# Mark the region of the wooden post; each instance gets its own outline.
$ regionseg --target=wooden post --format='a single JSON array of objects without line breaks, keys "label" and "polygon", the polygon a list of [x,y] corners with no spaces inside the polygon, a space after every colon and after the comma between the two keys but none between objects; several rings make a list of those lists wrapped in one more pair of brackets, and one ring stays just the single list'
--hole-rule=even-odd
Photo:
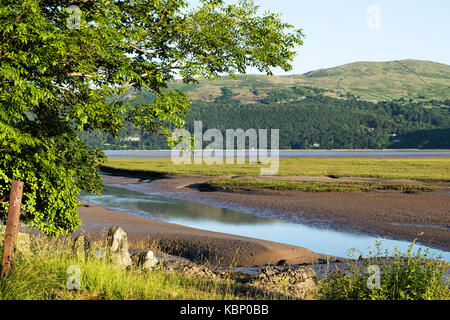
[{"label": "wooden post", "polygon": [[5,233],[3,251],[2,265],[1,274],[8,274],[14,261],[17,241],[18,229],[19,225],[20,211],[22,199],[23,189],[23,182],[19,181],[12,181],[7,222]]}]

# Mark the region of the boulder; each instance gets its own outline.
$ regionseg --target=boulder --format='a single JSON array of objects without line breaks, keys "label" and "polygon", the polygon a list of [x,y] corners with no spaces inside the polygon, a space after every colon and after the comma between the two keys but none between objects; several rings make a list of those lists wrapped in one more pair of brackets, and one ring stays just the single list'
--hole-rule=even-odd
[{"label": "boulder", "polygon": [[250,282],[249,285],[257,288],[270,294],[275,295],[284,296],[285,298],[302,299],[312,299],[317,287],[317,278],[315,272],[312,268],[304,266],[295,266],[297,267],[278,268],[272,267],[261,269],[261,273],[253,278]]},{"label": "boulder", "polygon": [[157,265],[159,261],[155,256],[153,252],[154,251],[145,251],[147,252],[136,253],[131,257],[133,265],[136,269],[149,270],[150,270]]},{"label": "boulder", "polygon": [[[17,238],[17,247],[16,249],[19,254],[26,255],[31,253],[31,242],[30,235],[27,233],[23,233],[19,232]],[[0,226],[0,241],[2,248],[5,235],[5,231],[6,227],[4,226]]]},{"label": "boulder", "polygon": [[74,256],[78,259],[82,261],[85,261],[89,252],[90,247],[90,243],[89,241],[85,239],[84,235],[80,235],[74,239],[72,249]]},{"label": "boulder", "polygon": [[132,263],[129,253],[128,243],[126,234],[124,230],[119,227],[115,226],[111,227],[108,233],[107,248],[107,257],[111,259],[115,263],[124,268],[129,267]]}]

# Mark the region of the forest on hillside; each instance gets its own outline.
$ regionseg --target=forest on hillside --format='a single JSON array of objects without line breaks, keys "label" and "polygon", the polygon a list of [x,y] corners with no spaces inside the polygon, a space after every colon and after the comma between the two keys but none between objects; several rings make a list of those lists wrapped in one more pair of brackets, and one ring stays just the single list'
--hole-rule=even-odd
[{"label": "forest on hillside", "polygon": [[[280,129],[280,149],[302,149],[311,148],[330,149],[334,148],[357,149],[402,148],[450,148],[450,100],[419,102],[403,99],[375,103],[361,100],[349,93],[344,97],[335,97],[325,96],[322,89],[299,86],[291,88],[282,88],[260,96],[256,88],[254,93],[258,98],[257,103],[246,104],[237,99],[231,90],[222,87],[222,94],[214,102],[194,101],[187,117],[187,129],[192,132],[194,121],[203,121],[203,130],[214,128],[221,130],[225,136],[225,129]],[[168,148],[165,138],[133,128],[129,125],[125,127],[116,140],[109,135],[96,132],[82,132],[80,137],[91,146],[114,150],[121,149],[142,149],[147,150]],[[150,96],[145,94],[142,101],[151,102]]]}]

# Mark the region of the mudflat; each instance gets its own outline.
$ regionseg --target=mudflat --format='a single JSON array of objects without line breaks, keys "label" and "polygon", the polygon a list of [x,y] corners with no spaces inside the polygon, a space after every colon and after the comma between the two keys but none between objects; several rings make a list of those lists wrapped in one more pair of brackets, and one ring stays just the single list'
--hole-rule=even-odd
[{"label": "mudflat", "polygon": [[131,250],[154,249],[193,260],[203,260],[215,266],[228,267],[232,266],[247,267],[279,264],[281,262],[289,264],[311,264],[327,257],[315,253],[305,248],[256,239],[220,233],[206,231],[126,214],[93,205],[85,204],[78,209],[82,225],[77,233],[84,232],[86,236],[92,240],[98,240],[105,239],[110,226],[121,226],[127,234]]},{"label": "mudflat", "polygon": [[[295,191],[249,191],[243,190],[232,192],[217,191],[213,192],[200,192],[196,186],[218,177],[171,175],[166,178],[158,178],[138,186],[142,192],[156,192],[162,195],[188,200],[198,201],[237,210],[251,212],[259,216],[275,218],[295,222],[318,226],[325,226],[340,231],[355,231],[400,240],[417,241],[425,245],[449,251],[450,247],[450,196],[448,183],[432,183],[439,187],[438,191],[414,194],[408,194],[397,192],[328,192],[314,193]],[[138,182],[139,178],[134,177],[104,176],[105,183],[114,184]],[[325,177],[293,177],[293,179],[319,179],[326,180],[331,178]],[[340,178],[345,181],[355,178]],[[366,180],[361,177],[357,180]]]}]

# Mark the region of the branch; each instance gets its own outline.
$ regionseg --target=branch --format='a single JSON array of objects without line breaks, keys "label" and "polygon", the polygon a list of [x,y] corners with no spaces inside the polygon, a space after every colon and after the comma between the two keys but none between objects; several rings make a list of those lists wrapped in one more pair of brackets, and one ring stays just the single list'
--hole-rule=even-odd
[{"label": "branch", "polygon": [[66,75],[69,77],[78,77],[93,78],[93,76],[88,74],[86,74],[79,72],[73,72]]},{"label": "branch", "polygon": [[151,55],[157,52],[153,50],[145,50],[138,47],[134,45],[131,45],[131,47],[138,51],[143,53],[146,54]]},{"label": "branch", "polygon": [[53,86],[57,88],[68,92],[74,94],[69,88],[57,85],[56,84],[52,84]]}]

